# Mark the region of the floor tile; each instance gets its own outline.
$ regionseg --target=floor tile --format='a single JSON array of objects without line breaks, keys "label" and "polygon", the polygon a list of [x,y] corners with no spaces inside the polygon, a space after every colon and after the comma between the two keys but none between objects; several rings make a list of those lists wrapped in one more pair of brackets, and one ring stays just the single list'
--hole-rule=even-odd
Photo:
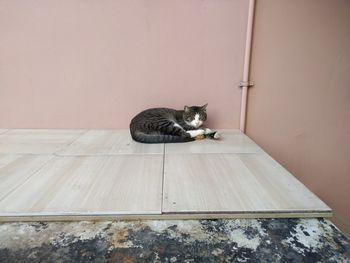
[{"label": "floor tile", "polygon": [[292,212],[309,211],[331,211],[325,204],[279,164],[266,154],[169,154],[165,156],[163,212],[174,213],[213,213],[217,212],[222,213],[227,212],[240,213],[270,212],[275,213],[288,211]]},{"label": "floor tile", "polygon": [[6,133],[8,130],[9,129],[0,129],[0,135]]},{"label": "floor tile", "polygon": [[173,153],[230,153],[255,153],[262,152],[262,149],[257,145],[247,136],[238,130],[219,130],[221,137],[219,140],[205,139],[186,143],[168,144],[165,145],[165,152],[170,154]]},{"label": "floor tile", "polygon": [[24,183],[35,173],[47,163],[53,156],[47,155],[26,155],[4,154],[0,154],[0,200],[1,200],[11,193],[18,187]]},{"label": "floor tile", "polygon": [[162,155],[120,155],[114,156],[74,157],[55,157],[40,170],[18,186],[13,191],[0,201],[0,216],[23,215],[40,215],[93,214],[156,214],[161,212],[161,199],[163,159]]},{"label": "floor tile", "polygon": [[85,132],[84,130],[60,130],[34,129],[14,129],[0,135],[0,153],[32,154],[51,154],[66,147]]},{"label": "floor tile", "polygon": [[136,142],[132,140],[129,130],[91,130],[86,133],[79,138],[72,144],[67,148],[57,153],[60,155],[76,156],[77,155],[103,155],[126,154],[163,154],[164,150],[164,144],[145,144]]}]

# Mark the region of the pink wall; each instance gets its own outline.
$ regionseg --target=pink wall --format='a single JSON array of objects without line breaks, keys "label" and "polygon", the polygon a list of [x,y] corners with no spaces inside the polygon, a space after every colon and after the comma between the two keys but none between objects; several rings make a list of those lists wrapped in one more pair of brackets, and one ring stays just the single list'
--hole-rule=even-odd
[{"label": "pink wall", "polygon": [[343,217],[350,221],[350,34],[350,0],[294,0],[265,0],[257,2],[254,33],[251,79],[257,84],[249,90],[247,134],[251,137],[338,213]]},{"label": "pink wall", "polygon": [[84,1],[80,0],[2,0],[0,6],[0,128],[126,128],[132,116],[142,109],[161,106],[181,108],[185,105],[209,103],[209,124],[214,127],[238,128],[241,90],[235,84],[241,81],[248,0],[225,1],[199,0],[180,1],[146,0],[135,1],[129,0]]}]

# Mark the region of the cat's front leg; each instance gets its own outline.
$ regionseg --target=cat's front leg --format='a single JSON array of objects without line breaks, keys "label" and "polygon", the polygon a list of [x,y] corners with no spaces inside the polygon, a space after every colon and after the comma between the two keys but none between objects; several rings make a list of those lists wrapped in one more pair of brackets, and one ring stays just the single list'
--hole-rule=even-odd
[{"label": "cat's front leg", "polygon": [[204,134],[209,134],[213,132],[212,130],[208,128],[204,128]]},{"label": "cat's front leg", "polygon": [[189,135],[190,133],[191,138],[195,138],[197,136],[205,134],[205,131],[202,129],[198,129],[196,130],[190,130],[186,131]]},{"label": "cat's front leg", "polygon": [[214,131],[204,126],[199,127],[204,130],[204,134],[206,135],[214,132]]},{"label": "cat's front leg", "polygon": [[219,132],[214,130],[212,130],[208,128],[202,126],[201,128],[204,129],[204,134],[206,138],[216,139],[220,139],[221,136]]}]

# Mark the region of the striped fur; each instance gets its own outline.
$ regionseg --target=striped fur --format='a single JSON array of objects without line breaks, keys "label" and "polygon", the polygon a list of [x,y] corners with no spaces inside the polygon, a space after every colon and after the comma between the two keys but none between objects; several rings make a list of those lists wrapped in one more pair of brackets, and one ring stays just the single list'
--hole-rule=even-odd
[{"label": "striped fur", "polygon": [[199,116],[200,121],[202,122],[206,120],[206,105],[202,106],[203,107],[195,106],[189,107],[185,106],[184,110],[177,110],[166,108],[154,108],[146,110],[136,115],[132,120],[130,124],[130,131],[132,138],[136,141],[143,143],[176,143],[193,141],[194,140],[187,131],[199,129],[197,127],[193,127],[192,121]]}]

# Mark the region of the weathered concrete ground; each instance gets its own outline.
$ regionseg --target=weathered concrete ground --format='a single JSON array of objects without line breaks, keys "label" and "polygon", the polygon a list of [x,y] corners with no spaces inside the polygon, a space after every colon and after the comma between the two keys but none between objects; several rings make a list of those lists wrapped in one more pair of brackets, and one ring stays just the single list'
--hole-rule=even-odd
[{"label": "weathered concrete ground", "polygon": [[237,219],[235,220],[204,220],[148,221],[68,222],[0,223],[0,262],[103,262],[218,262],[350,262],[350,241],[327,220],[319,219]]}]

